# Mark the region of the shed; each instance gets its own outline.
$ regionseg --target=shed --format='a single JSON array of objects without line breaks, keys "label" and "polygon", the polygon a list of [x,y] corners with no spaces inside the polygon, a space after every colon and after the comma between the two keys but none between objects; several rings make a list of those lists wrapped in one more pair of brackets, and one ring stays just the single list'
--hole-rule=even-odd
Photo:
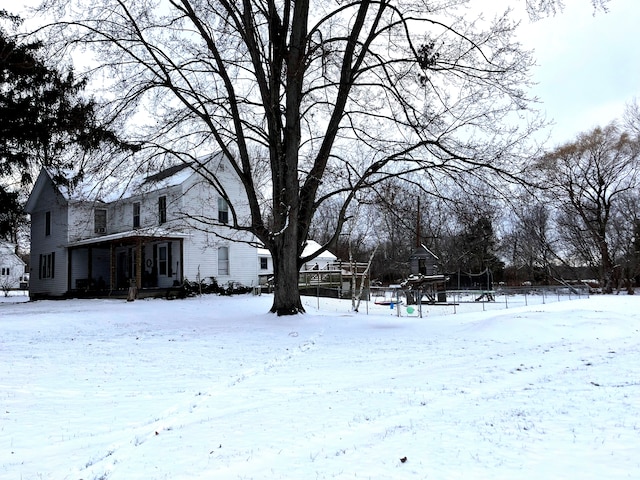
[{"label": "shed", "polygon": [[409,270],[411,275],[436,275],[438,272],[438,265],[439,258],[422,243],[419,247],[414,248],[409,258]]}]

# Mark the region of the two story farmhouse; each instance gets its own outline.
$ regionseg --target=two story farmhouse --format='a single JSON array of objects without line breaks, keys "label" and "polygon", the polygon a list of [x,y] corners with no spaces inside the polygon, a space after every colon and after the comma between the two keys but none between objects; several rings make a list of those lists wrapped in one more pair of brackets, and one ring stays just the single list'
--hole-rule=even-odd
[{"label": "two story farmhouse", "polygon": [[[259,259],[258,248],[250,235],[232,231],[228,225],[231,219],[229,205],[203,177],[195,164],[181,163],[168,169],[133,182],[126,194],[109,199],[92,199],[56,184],[46,169],[42,169],[27,202],[26,211],[31,215],[31,259],[30,296],[34,298],[74,296],[87,292],[108,295],[123,291],[133,284],[140,290],[165,289],[180,285],[185,279],[194,280],[215,277],[220,285],[234,281],[250,287],[257,284],[261,267],[266,268],[269,263]],[[239,218],[249,215],[241,183],[232,173],[227,159],[220,153],[207,159],[206,168],[224,188]]]}]

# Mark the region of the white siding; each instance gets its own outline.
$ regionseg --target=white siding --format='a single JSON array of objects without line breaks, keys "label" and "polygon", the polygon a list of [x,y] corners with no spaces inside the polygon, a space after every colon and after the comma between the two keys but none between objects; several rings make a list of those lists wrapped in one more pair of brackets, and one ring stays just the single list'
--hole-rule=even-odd
[{"label": "white siding", "polygon": [[[31,214],[31,244],[30,295],[43,295],[60,296],[66,294],[68,285],[66,244],[68,237],[68,216],[66,200],[59,194],[50,182],[43,189]],[[40,269],[40,261],[41,255],[46,255],[55,253],[54,271],[51,278],[42,278],[42,273]],[[49,235],[45,235],[45,221],[47,210],[51,216],[51,230]]]},{"label": "white siding", "polygon": [[20,287],[20,278],[25,272],[25,263],[14,253],[15,245],[6,243],[0,241],[0,289],[14,289]]},{"label": "white siding", "polygon": [[[215,277],[219,284],[223,285],[231,281],[238,282],[248,286],[258,285],[258,249],[246,242],[254,237],[246,233],[235,231],[224,225],[214,225],[218,218],[218,203],[219,193],[200,178],[196,173],[183,183],[183,194],[179,212],[188,212],[193,216],[201,216],[214,222],[205,225],[178,215],[176,223],[190,232],[189,238],[185,239],[184,248],[185,278],[195,280],[200,271],[200,278]],[[221,172],[217,172],[219,180],[225,184],[227,193],[241,223],[246,222],[249,217],[248,205],[240,183],[233,175],[228,167]],[[218,269],[218,249],[221,245],[228,247],[229,259],[229,275],[221,275]],[[232,223],[231,212],[229,222]],[[203,228],[209,232],[202,232]]]},{"label": "white siding", "polygon": [[[111,260],[108,248],[73,247],[72,260],[68,262],[67,247],[70,243],[133,231],[133,204],[140,202],[140,228],[160,227],[157,231],[152,229],[157,238],[144,244],[143,281],[161,287],[168,287],[187,279],[214,277],[223,285],[231,281],[250,286],[257,285],[259,270],[258,249],[248,244],[247,240],[255,240],[249,234],[232,230],[228,225],[217,224],[219,194],[197,174],[185,171],[177,178],[165,178],[161,184],[144,183],[136,195],[106,204],[75,201],[69,205],[47,176],[47,184],[39,183],[28,203],[32,219],[32,244],[31,291],[36,295],[62,295],[78,286],[78,281],[86,282],[110,279],[109,265]],[[209,166],[223,185],[240,224],[246,225],[249,220],[249,211],[242,185],[228,164],[223,169],[214,163]],[[154,252],[154,244],[158,248],[164,244],[171,247],[171,272],[160,274]],[[132,273],[129,261],[124,262],[121,252],[132,247],[118,247],[116,254],[116,284],[123,284]],[[40,278],[39,257],[55,252],[55,272],[53,278]],[[107,212],[107,224],[105,233],[95,233],[94,208],[105,208]],[[218,269],[218,250],[219,246],[228,246],[229,274],[221,274]],[[162,196],[166,197],[166,223],[159,225],[158,200]],[[44,236],[44,215],[47,210],[51,211],[52,224],[51,235]],[[233,223],[232,209],[229,210],[229,224]],[[194,217],[203,217],[206,223],[199,223]],[[89,257],[91,253],[92,269],[89,273]],[[219,155],[212,162],[221,162]]]},{"label": "white siding", "polygon": [[[68,207],[68,224],[69,228],[68,233],[68,241],[71,242],[93,237],[95,236],[94,229],[94,215],[93,217],[94,204],[86,202],[77,202],[75,203],[70,203]],[[101,206],[101,208],[106,208],[105,206]]]}]

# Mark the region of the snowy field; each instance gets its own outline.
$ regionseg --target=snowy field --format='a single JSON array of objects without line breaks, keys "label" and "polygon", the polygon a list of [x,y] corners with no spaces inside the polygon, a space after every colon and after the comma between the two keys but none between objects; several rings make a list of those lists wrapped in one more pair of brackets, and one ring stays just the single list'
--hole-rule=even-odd
[{"label": "snowy field", "polygon": [[272,299],[267,296],[207,297],[168,301],[69,300],[20,303],[20,296],[0,300],[0,478],[9,480],[254,479],[640,479],[640,296],[595,296],[585,299],[452,315],[397,316],[387,307],[366,315],[350,313],[350,302],[305,300],[308,314],[289,319],[266,314]]}]

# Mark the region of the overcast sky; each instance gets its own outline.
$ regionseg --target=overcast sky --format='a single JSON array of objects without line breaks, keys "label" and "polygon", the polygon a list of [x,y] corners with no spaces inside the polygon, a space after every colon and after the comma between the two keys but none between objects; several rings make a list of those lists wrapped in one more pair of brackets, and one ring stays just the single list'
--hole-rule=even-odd
[{"label": "overcast sky", "polygon": [[[552,132],[552,144],[560,144],[574,139],[576,134],[621,118],[625,104],[635,97],[640,97],[640,55],[637,50],[640,45],[640,0],[610,0],[608,13],[595,12],[590,0],[564,0],[564,11],[554,16],[533,23],[526,18],[521,22],[520,39],[527,48],[534,49],[538,65],[533,71],[534,79],[538,84],[533,92],[541,101],[540,109],[555,123]],[[484,5],[478,0],[477,5],[489,8],[500,8],[505,5],[510,5],[522,12],[526,0],[486,0]],[[16,0],[0,0],[0,8],[16,12]],[[33,5],[37,0],[20,0]]]},{"label": "overcast sky", "polygon": [[599,11],[595,14],[590,0],[565,0],[565,10],[556,16],[532,23],[527,20],[522,23],[520,37],[525,46],[534,49],[538,66],[534,70],[534,79],[538,84],[534,90],[535,95],[543,102],[540,107],[555,124],[552,133],[552,143],[557,144],[572,140],[577,133],[587,131],[596,126],[607,124],[622,117],[626,103],[640,96],[640,55],[637,50],[640,45],[640,0],[610,0],[607,14]]}]

